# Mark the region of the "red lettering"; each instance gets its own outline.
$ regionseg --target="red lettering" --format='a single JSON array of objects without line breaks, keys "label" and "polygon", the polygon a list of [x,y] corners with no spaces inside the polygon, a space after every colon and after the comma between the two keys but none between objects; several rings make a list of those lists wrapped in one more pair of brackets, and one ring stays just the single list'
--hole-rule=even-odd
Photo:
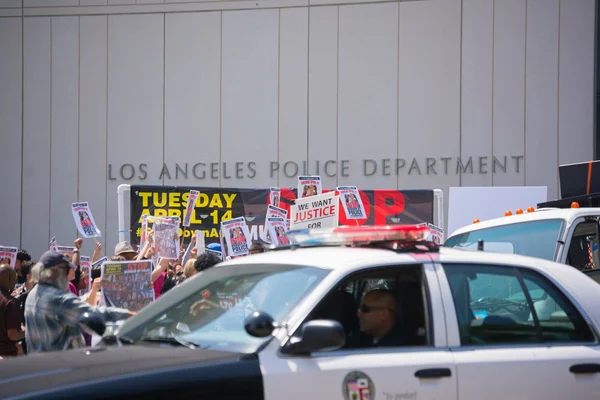
[{"label": "red lettering", "polygon": [[[404,211],[405,205],[405,199],[403,194],[396,190],[376,190],[374,193],[374,204],[375,208],[374,225],[388,225],[387,217],[398,214]],[[390,199],[392,203],[391,205],[387,205],[388,199]]]}]

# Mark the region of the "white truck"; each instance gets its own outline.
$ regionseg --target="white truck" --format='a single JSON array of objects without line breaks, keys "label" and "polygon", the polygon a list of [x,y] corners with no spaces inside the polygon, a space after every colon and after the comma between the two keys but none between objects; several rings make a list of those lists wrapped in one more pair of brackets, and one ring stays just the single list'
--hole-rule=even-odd
[{"label": "white truck", "polygon": [[600,196],[585,195],[539,204],[536,210],[475,223],[457,230],[451,234],[443,245],[448,247],[518,254],[550,260],[570,265],[582,271],[600,283],[600,261],[598,244],[600,228]]}]

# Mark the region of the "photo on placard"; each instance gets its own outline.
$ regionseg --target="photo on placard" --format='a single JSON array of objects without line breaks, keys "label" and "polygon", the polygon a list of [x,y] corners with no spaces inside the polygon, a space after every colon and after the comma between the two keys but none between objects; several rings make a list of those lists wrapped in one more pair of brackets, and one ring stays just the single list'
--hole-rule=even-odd
[{"label": "photo on placard", "polygon": [[79,232],[85,238],[101,237],[101,233],[94,221],[90,208],[87,202],[81,202],[77,203],[72,203],[72,214]]},{"label": "photo on placard", "polygon": [[233,257],[245,255],[249,254],[249,249],[251,245],[251,238],[249,230],[244,217],[240,217],[230,220],[221,222],[222,230],[227,246],[228,254],[226,255]]},{"label": "photo on placard", "polygon": [[298,198],[304,198],[322,194],[321,177],[319,176],[298,176]]}]

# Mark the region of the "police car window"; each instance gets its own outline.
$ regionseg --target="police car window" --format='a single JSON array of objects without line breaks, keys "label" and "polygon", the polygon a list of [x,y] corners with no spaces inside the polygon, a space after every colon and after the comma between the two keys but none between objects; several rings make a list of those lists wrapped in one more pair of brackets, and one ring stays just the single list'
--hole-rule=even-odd
[{"label": "police car window", "polygon": [[[562,226],[562,220],[543,220],[503,225],[468,232],[450,237],[444,244],[445,247],[450,247],[463,248],[469,250],[477,250],[477,244],[478,240],[484,240],[484,250],[488,251],[503,252],[510,252],[549,260],[553,260],[559,236]],[[485,243],[491,244],[487,247]]]},{"label": "police car window", "polygon": [[450,285],[456,311],[462,345],[525,344],[543,342],[582,342],[593,341],[593,337],[589,328],[581,316],[567,299],[561,294],[559,290],[537,273],[521,268],[522,281],[514,268],[484,265],[443,265]]},{"label": "police car window", "polygon": [[249,353],[257,350],[269,338],[256,338],[249,335],[244,328],[244,319],[255,311],[261,311],[271,315],[276,322],[283,322],[288,314],[302,298],[306,295],[328,274],[327,270],[308,267],[268,265],[245,265],[234,267],[222,267],[210,269],[187,281],[178,290],[188,290],[193,289],[187,297],[180,300],[176,305],[165,310],[132,332],[121,333],[137,342],[149,338],[177,337],[211,349],[245,352]]},{"label": "police car window", "polygon": [[351,277],[329,293],[306,320],[326,319],[338,321],[346,331],[346,344],[341,350],[384,347],[421,346],[429,345],[427,303],[423,296],[423,282],[421,266],[404,266],[392,269],[387,268]]}]

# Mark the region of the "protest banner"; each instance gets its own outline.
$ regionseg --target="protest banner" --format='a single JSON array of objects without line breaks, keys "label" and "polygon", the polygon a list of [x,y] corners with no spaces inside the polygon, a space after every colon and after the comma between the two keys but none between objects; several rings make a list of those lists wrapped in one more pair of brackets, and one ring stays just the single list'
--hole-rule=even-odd
[{"label": "protest banner", "polygon": [[155,297],[151,279],[152,273],[152,261],[148,260],[141,261],[103,262],[101,275],[103,282],[102,295],[110,305],[127,309],[131,311],[138,311],[145,306],[153,302]]},{"label": "protest banner", "polygon": [[101,233],[94,221],[90,208],[87,202],[81,202],[77,203],[72,203],[72,214],[76,225],[78,230],[83,237],[86,238],[100,237]]},{"label": "protest banner", "polygon": [[301,194],[299,198],[304,198],[322,194],[321,176],[298,176],[298,194]]},{"label": "protest banner", "polygon": [[227,221],[223,221],[221,224],[223,233],[227,247],[228,253],[227,255],[232,257],[241,256],[249,254],[249,249],[252,243],[250,238],[250,234],[244,216]]},{"label": "protest banner", "polygon": [[6,264],[10,265],[13,269],[15,268],[17,255],[18,251],[18,248],[14,247],[6,246],[0,246],[0,264]]},{"label": "protest banner", "polygon": [[278,245],[284,245],[289,244],[289,240],[287,236],[287,231],[286,222],[285,218],[275,217],[268,218],[268,227],[270,235],[270,238],[272,238],[272,243]]},{"label": "protest banner", "polygon": [[357,187],[355,186],[341,186],[336,188],[340,194],[340,198],[343,209],[345,214],[348,219],[362,219],[367,218],[365,209]]},{"label": "protest banner", "polygon": [[161,218],[160,220],[154,223],[154,242],[156,250],[156,256],[161,258],[170,259],[179,259],[179,247],[178,236],[179,224],[174,222],[173,219],[167,218]]},{"label": "protest banner", "polygon": [[296,204],[291,207],[290,230],[303,229],[326,228],[333,228],[338,226],[339,196],[334,192],[329,192],[323,194],[296,200]]},{"label": "protest banner", "polygon": [[183,219],[183,224],[181,224],[185,227],[189,227],[192,214],[196,204],[196,200],[199,194],[199,191],[193,190],[191,190],[188,196],[187,202],[186,205],[186,211],[185,215]]},{"label": "protest banner", "polygon": [[[203,230],[206,240],[206,244],[219,243],[219,233],[221,221],[241,216],[245,217],[252,239],[264,238],[265,226],[270,193],[270,188],[252,189],[240,189],[205,187],[154,186],[132,185],[130,192],[130,216],[129,227],[131,231],[130,242],[134,245],[139,244],[142,228],[142,214],[149,214],[149,228],[154,223],[154,219],[167,216],[184,216],[190,190],[199,190],[199,194],[190,221],[190,228],[180,229],[179,234],[184,237],[184,243],[189,243],[192,233],[196,230]],[[359,194],[365,209],[366,219],[350,219],[340,210],[339,225],[380,225],[413,224],[424,222],[434,223],[434,190],[397,190],[359,190]],[[297,199],[297,189],[280,188],[280,201],[279,208],[288,211],[289,217],[291,204]],[[328,193],[329,189],[323,189],[323,193]]]}]

